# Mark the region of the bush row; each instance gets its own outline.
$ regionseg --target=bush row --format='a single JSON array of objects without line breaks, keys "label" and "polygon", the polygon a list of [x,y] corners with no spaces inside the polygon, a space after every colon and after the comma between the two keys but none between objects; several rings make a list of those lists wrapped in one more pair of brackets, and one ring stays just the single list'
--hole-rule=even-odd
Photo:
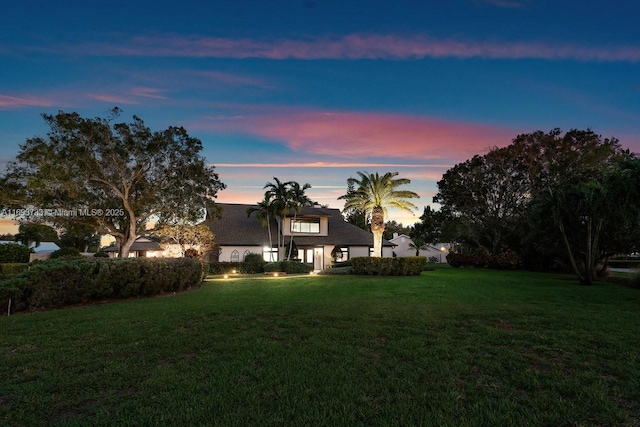
[{"label": "bush row", "polygon": [[17,243],[8,243],[4,244],[0,244],[0,263],[28,263],[29,261],[31,250],[27,246]]},{"label": "bush row", "polygon": [[516,253],[512,251],[506,251],[495,255],[491,255],[487,252],[482,251],[478,251],[470,254],[463,254],[451,252],[446,256],[447,262],[453,267],[461,267],[472,266],[478,268],[509,269],[514,269],[519,268],[522,264],[521,257]]},{"label": "bush row", "polygon": [[12,276],[21,273],[29,268],[29,263],[2,263],[0,266],[0,277],[5,276]]},{"label": "bush row", "polygon": [[226,274],[231,273],[234,271],[246,274],[255,274],[264,272],[264,267],[265,263],[262,258],[262,255],[255,253],[249,253],[242,262],[214,262],[209,264],[209,274]]},{"label": "bush row", "polygon": [[357,257],[352,258],[353,274],[366,275],[397,276],[406,276],[419,275],[424,269],[426,265],[426,257],[402,257],[388,258],[366,257]]},{"label": "bush row", "polygon": [[163,292],[184,290],[201,282],[205,273],[198,260],[187,258],[166,259],[160,258],[138,258],[116,259],[81,258],[79,259],[56,259],[34,264],[31,268],[18,275],[0,281],[0,302],[5,308],[9,298],[13,300],[14,310],[24,310],[32,308],[51,308],[105,298],[124,298],[155,295]]},{"label": "bush row", "polygon": [[264,272],[284,272],[288,274],[306,274],[313,271],[313,266],[309,264],[303,263],[299,261],[290,261],[282,260],[284,261],[268,263],[264,265]]}]

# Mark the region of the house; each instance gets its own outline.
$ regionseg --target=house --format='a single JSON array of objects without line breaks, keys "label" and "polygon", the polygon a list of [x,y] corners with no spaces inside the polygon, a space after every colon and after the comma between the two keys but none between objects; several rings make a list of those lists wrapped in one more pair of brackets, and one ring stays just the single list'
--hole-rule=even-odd
[{"label": "house", "polygon": [[[175,255],[172,251],[168,251],[162,247],[161,247],[159,239],[147,236],[139,236],[135,241],[130,248],[129,257],[180,257],[181,254]],[[119,249],[119,245],[114,243],[114,244],[106,248],[102,249],[102,252],[106,252],[112,258],[118,257]]]},{"label": "house", "polygon": [[[409,246],[414,243],[409,236],[402,234],[394,233],[394,237],[388,241],[395,245],[394,252],[398,257],[415,256],[417,251]],[[438,259],[438,262],[446,262],[446,256],[449,252],[450,244],[438,243],[428,244],[426,249],[419,250],[419,256],[423,256],[428,259],[432,257]]]},{"label": "house", "polygon": [[[248,216],[246,211],[256,205],[216,203],[216,207],[220,209],[220,218],[208,219],[204,222],[214,234],[218,248],[217,259],[210,259],[214,261],[239,262],[249,253],[261,253],[265,261],[281,260],[286,258],[290,240],[292,239],[297,249],[297,258],[305,263],[312,264],[316,271],[329,267],[333,259],[332,253],[336,247],[341,249],[336,262],[345,261],[354,257],[370,256],[373,249],[373,234],[346,222],[338,209],[318,207],[305,207],[294,217],[293,212],[284,218],[271,218],[270,225],[272,235],[271,247],[268,230],[254,214]],[[286,248],[282,248],[278,254],[278,222],[282,224],[281,233],[284,238]],[[383,244],[383,256],[392,257],[393,245],[385,240]]]}]

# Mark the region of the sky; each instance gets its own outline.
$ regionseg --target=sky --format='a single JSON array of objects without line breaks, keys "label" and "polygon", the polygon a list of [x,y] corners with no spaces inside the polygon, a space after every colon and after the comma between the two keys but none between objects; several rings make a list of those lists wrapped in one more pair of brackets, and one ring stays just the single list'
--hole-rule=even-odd
[{"label": "sky", "polygon": [[[228,187],[217,196],[220,203],[256,203],[262,199],[264,185],[276,178],[312,184],[306,194],[321,204],[342,209],[347,179],[362,172],[395,172],[412,182],[404,188],[420,194],[415,214],[391,211],[389,217],[407,225],[417,221],[423,206],[430,205],[443,173],[456,164],[496,146],[507,146],[518,134],[555,129],[591,129],[605,137],[617,137],[625,148],[640,151],[640,1],[453,0],[445,1],[308,0],[126,1],[93,2],[64,0],[53,2],[24,0],[3,5],[0,32],[0,174],[15,157],[25,139],[48,133],[41,115],[75,111],[87,117],[104,117],[114,105],[123,109],[122,122],[139,115],[153,131],[179,125],[203,142],[203,154]],[[16,229],[10,218],[0,218],[0,234]]]}]

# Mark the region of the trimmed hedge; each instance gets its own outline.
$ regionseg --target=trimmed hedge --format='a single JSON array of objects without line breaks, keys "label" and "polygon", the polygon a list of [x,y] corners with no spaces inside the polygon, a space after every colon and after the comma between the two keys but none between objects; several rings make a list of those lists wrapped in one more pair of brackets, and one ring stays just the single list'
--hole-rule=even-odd
[{"label": "trimmed hedge", "polygon": [[9,243],[5,244],[0,244],[0,263],[28,263],[29,261],[31,250],[27,246],[17,243]]},{"label": "trimmed hedge", "polygon": [[388,258],[366,257],[355,257],[351,259],[353,267],[353,274],[362,275],[397,276],[411,276],[420,275],[424,269],[427,261],[425,257],[402,257]]},{"label": "trimmed hedge", "polygon": [[313,271],[313,266],[309,264],[303,263],[299,261],[289,261],[283,260],[283,261],[267,263],[264,266],[264,272],[283,272],[289,274],[306,274]]},{"label": "trimmed hedge", "polygon": [[65,257],[80,257],[82,256],[80,250],[74,247],[63,247],[51,253],[49,259],[53,259]]},{"label": "trimmed hedge", "polygon": [[215,262],[209,263],[209,273],[218,275],[223,274],[227,274],[231,273],[235,270],[237,272],[247,274],[255,274],[264,272],[264,265],[267,264],[263,261],[257,262],[249,260],[251,261],[239,262]]},{"label": "trimmed hedge", "polygon": [[0,266],[0,272],[4,277],[16,275],[21,273],[29,268],[29,263],[2,263]]},{"label": "trimmed hedge", "polygon": [[0,282],[0,305],[6,306],[7,299],[12,298],[15,310],[24,310],[34,308],[52,308],[106,298],[126,298],[138,296],[150,296],[165,292],[182,290],[199,284],[203,277],[203,271],[198,260],[187,258],[142,258],[110,259],[90,258],[68,259],[62,258],[34,264],[29,270]]}]

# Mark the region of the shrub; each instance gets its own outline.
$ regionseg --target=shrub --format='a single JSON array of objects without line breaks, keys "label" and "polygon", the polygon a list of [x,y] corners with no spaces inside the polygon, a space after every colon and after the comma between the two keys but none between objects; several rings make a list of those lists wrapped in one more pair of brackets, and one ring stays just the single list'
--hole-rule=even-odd
[{"label": "shrub", "polygon": [[357,257],[352,259],[353,267],[353,273],[364,275],[399,276],[418,275],[423,271],[426,264],[426,258],[422,257],[406,257],[388,258],[366,257]]},{"label": "shrub", "polygon": [[280,264],[281,271],[282,271],[288,274],[307,274],[313,270],[313,266],[309,264],[303,263],[299,261],[281,261]]},{"label": "shrub", "polygon": [[94,257],[99,258],[109,258],[109,257],[108,253],[101,251],[100,251],[96,253],[95,252]]},{"label": "shrub", "polygon": [[428,258],[428,262],[431,263],[438,263],[439,261],[438,257],[432,256]]},{"label": "shrub", "polygon": [[162,292],[182,290],[200,283],[202,278],[202,268],[198,260],[187,258],[172,259],[152,258],[101,259],[97,258],[82,258],[76,259],[61,258],[35,264],[28,270],[18,275],[0,282],[0,297],[9,296],[16,299],[16,309],[37,308],[50,308],[104,298],[122,298],[155,295]]},{"label": "shrub", "polygon": [[266,272],[277,272],[281,271],[279,262],[268,262],[270,263],[265,263],[263,267],[265,273]]},{"label": "shrub", "polygon": [[76,248],[72,247],[63,247],[51,253],[49,259],[54,259],[64,257],[80,257],[82,256],[80,250]]},{"label": "shrub", "polygon": [[29,264],[25,263],[4,263],[0,265],[0,273],[1,273],[0,277],[5,276],[12,276],[21,273],[29,268]]},{"label": "shrub", "polygon": [[244,273],[251,274],[262,273],[264,270],[264,266],[265,262],[261,254],[254,253],[250,253],[245,256],[244,260],[241,265],[241,271]]},{"label": "shrub", "polygon": [[27,246],[17,243],[8,243],[6,244],[0,244],[0,263],[28,263],[31,251]]}]

